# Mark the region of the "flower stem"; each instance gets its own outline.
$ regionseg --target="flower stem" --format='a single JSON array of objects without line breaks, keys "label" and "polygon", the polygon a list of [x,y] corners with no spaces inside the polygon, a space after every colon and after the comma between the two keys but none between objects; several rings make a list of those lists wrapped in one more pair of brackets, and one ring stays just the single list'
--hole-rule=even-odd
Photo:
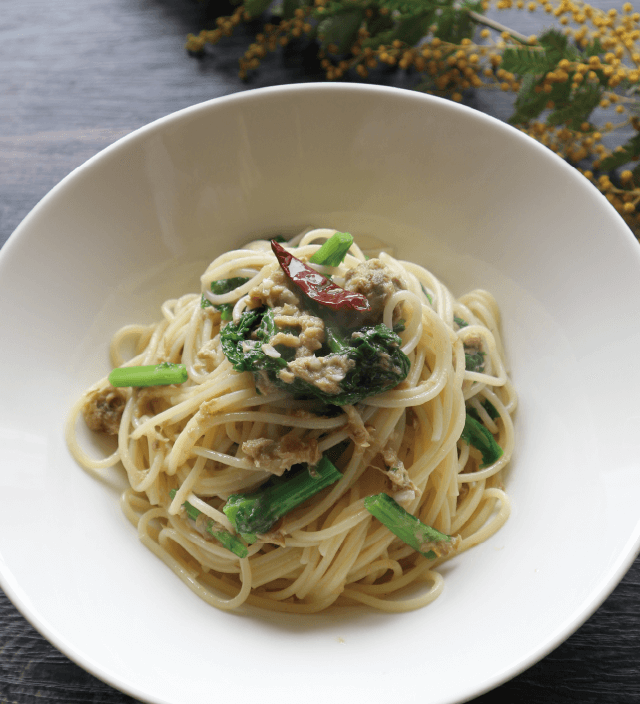
[{"label": "flower stem", "polygon": [[528,45],[532,43],[529,38],[518,32],[492,19],[470,10],[469,9],[468,14],[471,19],[477,23],[484,25],[500,32],[505,32],[518,41]]}]

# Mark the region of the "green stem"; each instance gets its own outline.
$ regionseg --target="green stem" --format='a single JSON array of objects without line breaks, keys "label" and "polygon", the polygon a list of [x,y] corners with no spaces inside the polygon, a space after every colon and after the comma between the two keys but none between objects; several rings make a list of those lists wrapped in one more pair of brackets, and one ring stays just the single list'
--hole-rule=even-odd
[{"label": "green stem", "polygon": [[348,233],[336,232],[332,237],[325,241],[321,247],[310,257],[309,262],[321,265],[334,267],[339,265],[344,259],[353,242],[353,237]]},{"label": "green stem", "polygon": [[289,479],[276,483],[250,494],[232,494],[223,508],[223,512],[230,520],[236,531],[248,539],[268,532],[278,520],[305,501],[340,479],[342,475],[327,458],[323,457],[313,470],[300,472]]},{"label": "green stem", "polygon": [[451,542],[451,537],[427,525],[408,512],[391,497],[384,493],[375,495],[369,496],[364,499],[365,508],[394,534],[404,542],[426,557],[432,559],[438,555],[428,544],[442,542]]},{"label": "green stem", "polygon": [[[223,529],[219,529],[213,519],[209,519],[205,525],[205,530],[226,548],[241,558],[247,557],[248,553],[247,547],[238,537]],[[203,513],[188,502],[184,502],[182,506],[190,519],[194,521]],[[175,498],[176,490],[170,490],[171,499]]]},{"label": "green stem", "polygon": [[492,19],[470,10],[467,10],[468,14],[471,19],[477,23],[484,25],[500,32],[505,32],[515,39],[519,42],[527,45],[531,44],[529,38],[518,32]]},{"label": "green stem", "polygon": [[114,369],[109,375],[108,379],[112,386],[117,387],[142,387],[177,384],[183,383],[188,379],[188,375],[185,365],[166,362],[157,365],[121,367]]}]

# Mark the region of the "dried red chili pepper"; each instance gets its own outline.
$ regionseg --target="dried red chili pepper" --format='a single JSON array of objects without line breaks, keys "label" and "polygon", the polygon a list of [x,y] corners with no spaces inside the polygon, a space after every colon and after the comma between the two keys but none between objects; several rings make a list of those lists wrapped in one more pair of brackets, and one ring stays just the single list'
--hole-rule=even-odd
[{"label": "dried red chili pepper", "polygon": [[288,278],[308,297],[319,304],[335,310],[344,310],[349,309],[359,311],[371,311],[370,305],[366,297],[360,294],[343,289],[292,255],[274,240],[271,240],[271,247],[282,269]]}]

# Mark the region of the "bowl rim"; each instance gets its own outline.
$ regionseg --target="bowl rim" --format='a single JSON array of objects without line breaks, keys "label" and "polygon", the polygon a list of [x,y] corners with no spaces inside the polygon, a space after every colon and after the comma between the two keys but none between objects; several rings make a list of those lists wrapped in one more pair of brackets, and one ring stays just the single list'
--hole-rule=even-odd
[{"label": "bowl rim", "polygon": [[[376,85],[346,83],[300,83],[249,89],[196,103],[167,114],[139,127],[103,148],[69,173],[38,201],[9,236],[0,252],[0,268],[8,263],[17,242],[27,233],[32,222],[45,207],[56,199],[71,185],[84,176],[84,172],[97,166],[107,157],[127,148],[133,143],[182,120],[186,117],[231,104],[240,104],[280,95],[315,93],[349,94],[354,93],[387,95],[415,101],[434,102],[503,131],[519,139],[579,182],[593,194],[623,228],[627,244],[637,249],[637,240],[620,215],[597,188],[558,155],[521,131],[497,118],[465,105],[408,89]],[[492,690],[520,674],[548,655],[586,622],[610,595],[622,579],[640,553],[640,533],[629,537],[621,557],[592,591],[593,597],[589,607],[576,616],[559,625],[554,635],[550,637],[526,658],[487,678],[482,688],[474,688],[468,695],[454,701],[463,702]],[[117,679],[75,646],[61,633],[40,616],[0,556],[0,586],[16,608],[32,626],[69,659],[105,683],[140,700],[156,704],[164,700],[153,698],[129,683]]]}]

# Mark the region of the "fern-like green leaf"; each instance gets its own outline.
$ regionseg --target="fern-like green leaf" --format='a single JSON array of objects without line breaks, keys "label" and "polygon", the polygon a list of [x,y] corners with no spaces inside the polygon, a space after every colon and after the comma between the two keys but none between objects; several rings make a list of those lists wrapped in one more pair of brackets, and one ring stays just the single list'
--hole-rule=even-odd
[{"label": "fern-like green leaf", "polygon": [[428,12],[420,16],[403,17],[399,19],[397,26],[397,38],[408,45],[413,47],[427,33],[434,16],[434,12]]},{"label": "fern-like green leaf", "polygon": [[[388,16],[384,15],[380,16],[378,24],[375,21],[367,23],[367,28],[372,36],[371,36],[362,43],[363,48],[371,47],[375,48],[382,44],[387,45],[391,44],[394,40],[398,40],[410,46],[414,46],[428,31],[434,16],[430,11],[422,15],[401,16],[397,18],[389,24],[384,21]],[[380,27],[381,29],[374,34],[373,27]]]},{"label": "fern-like green leaf", "polygon": [[254,18],[259,16],[268,9],[272,2],[272,0],[245,0],[244,5],[245,11],[249,16]]},{"label": "fern-like green leaf", "polygon": [[543,111],[550,97],[543,92],[536,92],[536,88],[540,82],[538,78],[533,74],[525,74],[521,83],[521,86],[514,104],[515,110],[514,114],[509,118],[508,122],[514,125],[525,124],[538,117]]},{"label": "fern-like green leaf", "polygon": [[283,19],[292,19],[295,14],[295,10],[302,6],[301,0],[283,0],[282,5],[282,15]]},{"label": "fern-like green leaf", "polygon": [[545,51],[538,48],[514,47],[507,47],[503,52],[501,66],[504,70],[521,76],[530,73],[538,75],[545,73],[549,71],[556,66],[555,60],[549,58]]},{"label": "fern-like green leaf", "polygon": [[610,156],[602,160],[599,168],[603,171],[611,171],[620,167],[628,163],[635,157],[640,156],[640,134],[637,134],[624,144],[621,150],[615,152]]},{"label": "fern-like green leaf", "polygon": [[564,104],[568,102],[571,96],[572,90],[572,84],[568,81],[563,81],[552,84],[552,89],[550,94],[548,94],[549,99],[555,104],[558,105]]},{"label": "fern-like green leaf", "polygon": [[426,13],[433,13],[437,8],[443,6],[434,0],[380,0],[379,7],[384,8],[391,13],[398,13],[404,16],[409,16],[422,15]]},{"label": "fern-like green leaf", "polygon": [[581,53],[584,58],[587,58],[591,56],[598,56],[604,53],[604,49],[600,41],[599,37],[595,37],[584,47],[582,49]]},{"label": "fern-like green leaf", "polygon": [[537,40],[540,46],[549,54],[553,54],[558,56],[558,60],[563,57],[568,47],[568,37],[558,30],[552,28],[541,34]]},{"label": "fern-like green leaf", "polygon": [[443,41],[455,44],[460,44],[463,39],[472,37],[476,25],[469,15],[469,10],[477,12],[482,12],[481,3],[476,3],[468,2],[459,7],[452,6],[441,8],[441,13],[434,20],[435,28],[434,35]]},{"label": "fern-like green leaf", "polygon": [[369,46],[376,47],[385,42],[378,41],[378,37],[381,33],[389,30],[394,26],[394,22],[388,14],[382,15],[374,12],[374,14],[366,19],[366,28],[370,35],[370,39],[363,41],[363,47]]},{"label": "fern-like green leaf", "polygon": [[531,47],[507,47],[503,52],[501,67],[508,71],[523,76],[531,73],[539,76],[556,68],[560,60],[564,58],[573,61],[580,59],[579,53],[573,46],[568,44],[567,37],[556,30],[551,29],[541,35],[538,39],[538,45]]},{"label": "fern-like green leaf", "polygon": [[361,9],[356,9],[345,13],[326,18],[319,23],[318,28],[318,37],[323,48],[327,48],[330,45],[336,45],[338,54],[345,53],[353,45],[356,40],[358,31],[364,19],[364,11]]},{"label": "fern-like green leaf", "polygon": [[575,92],[569,100],[569,94],[562,96],[563,100],[557,102],[563,106],[552,111],[548,117],[547,123],[551,125],[557,125],[566,124],[573,129],[579,129],[583,122],[588,122],[592,111],[597,107],[601,99],[602,91],[601,86],[588,85],[584,85],[580,90]]}]

